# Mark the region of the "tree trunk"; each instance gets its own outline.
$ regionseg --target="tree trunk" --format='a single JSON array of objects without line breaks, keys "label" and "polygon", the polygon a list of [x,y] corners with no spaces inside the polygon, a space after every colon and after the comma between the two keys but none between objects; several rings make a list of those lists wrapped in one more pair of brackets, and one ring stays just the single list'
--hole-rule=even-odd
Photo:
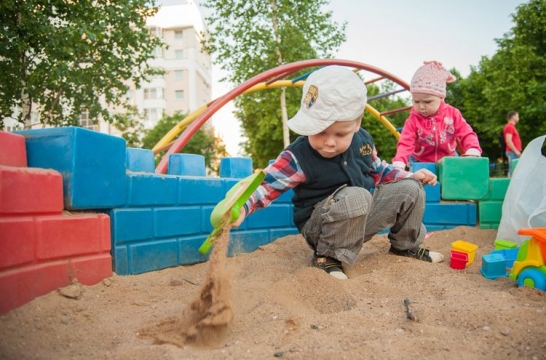
[{"label": "tree trunk", "polygon": [[[286,148],[290,143],[289,130],[287,124],[288,119],[286,105],[286,87],[281,88],[280,102],[282,122],[283,136],[283,144]],[[279,66],[283,64],[282,54],[279,47],[280,41],[278,33],[278,22],[276,10],[276,0],[270,0],[271,14],[274,38],[277,45],[275,48],[275,52],[277,57],[277,65]]]}]

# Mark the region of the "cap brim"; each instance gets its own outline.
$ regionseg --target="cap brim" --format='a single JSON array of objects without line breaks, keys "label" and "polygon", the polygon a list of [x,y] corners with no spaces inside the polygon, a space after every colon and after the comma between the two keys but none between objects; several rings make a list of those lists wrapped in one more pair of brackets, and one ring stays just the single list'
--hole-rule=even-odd
[{"label": "cap brim", "polygon": [[288,127],[293,131],[298,134],[307,136],[311,135],[315,135],[321,132],[336,122],[334,121],[318,120],[308,115],[300,109],[295,116],[290,119],[287,123]]}]

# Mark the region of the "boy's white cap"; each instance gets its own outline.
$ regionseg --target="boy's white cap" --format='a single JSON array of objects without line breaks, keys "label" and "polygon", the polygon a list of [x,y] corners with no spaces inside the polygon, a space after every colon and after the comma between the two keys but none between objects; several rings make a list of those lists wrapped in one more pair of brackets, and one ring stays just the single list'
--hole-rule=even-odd
[{"label": "boy's white cap", "polygon": [[310,74],[303,87],[303,92],[300,109],[287,123],[288,127],[296,133],[302,135],[315,135],[323,131],[337,121],[353,121],[363,115],[367,100],[367,89],[362,80],[355,72],[342,66],[332,65],[317,70]]}]

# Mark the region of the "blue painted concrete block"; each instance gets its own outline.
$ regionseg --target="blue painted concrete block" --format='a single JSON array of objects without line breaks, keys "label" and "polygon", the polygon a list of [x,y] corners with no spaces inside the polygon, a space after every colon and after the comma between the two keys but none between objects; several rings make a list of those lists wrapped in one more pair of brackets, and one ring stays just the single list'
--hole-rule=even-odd
[{"label": "blue painted concrete block", "polygon": [[248,229],[253,229],[282,227],[293,226],[293,215],[292,206],[285,204],[273,204],[268,207],[250,215],[245,221]]},{"label": "blue painted concrete block", "polygon": [[455,225],[459,225],[476,226],[477,214],[477,208],[475,203],[447,203],[427,203],[425,209],[423,221],[426,224]]},{"label": "blue painted concrete block", "polygon": [[206,255],[199,252],[198,250],[208,236],[208,233],[206,236],[184,237],[178,238],[179,265],[188,265],[206,261],[210,257],[210,252]]},{"label": "blue painted concrete block", "polygon": [[177,203],[178,195],[178,178],[174,176],[156,174],[142,173],[127,173],[127,205],[131,207],[142,206],[151,206],[174,205]]},{"label": "blue painted concrete block", "polygon": [[183,177],[179,177],[178,184],[178,204],[184,205],[205,204],[213,204],[215,205],[224,198],[227,192],[225,180],[218,178],[205,178]]},{"label": "blue painted concrete block", "polygon": [[[210,217],[214,208],[214,206],[202,206],[201,209],[200,213],[201,225],[202,226],[201,231],[205,233],[210,233],[213,229],[213,227],[210,221]],[[237,229],[243,229],[244,227],[243,228],[244,223]]]},{"label": "blue painted concrete block", "polygon": [[439,203],[441,199],[441,194],[440,196],[441,190],[441,184],[438,182],[435,186],[429,185],[425,185],[423,186],[425,193],[425,197],[427,204],[428,202]]},{"label": "blue painted concrete block", "polygon": [[298,229],[294,226],[292,227],[275,229],[271,229],[270,232],[270,238],[271,242],[275,241],[275,240],[286,236],[293,235],[298,235],[299,233]]},{"label": "blue painted concrete block", "polygon": [[202,229],[200,212],[198,207],[174,207],[170,208],[167,207],[163,208],[153,208],[154,220],[154,237],[158,238],[184,235],[199,234]]},{"label": "blue painted concrete block", "polygon": [[126,144],[123,138],[108,135],[76,127],[63,127],[21,131],[16,132],[26,137],[27,158],[29,167],[49,168],[59,171],[63,177],[64,205],[67,210],[90,209],[105,209],[117,207],[125,204],[126,200],[126,167]]},{"label": "blue painted concrete block", "polygon": [[431,224],[424,223],[424,224],[426,228],[428,233],[434,232],[437,231],[445,230],[445,228],[443,225]]},{"label": "blue painted concrete block", "polygon": [[129,275],[129,263],[127,247],[126,245],[120,245],[112,248],[113,270],[117,275]]},{"label": "blue painted concrete block", "polygon": [[421,169],[426,169],[430,171],[435,174],[437,174],[436,165],[436,163],[426,162],[413,162],[411,166],[411,172],[416,172]]},{"label": "blue painted concrete block", "polygon": [[251,175],[253,172],[252,159],[248,158],[238,157],[230,158],[222,158],[220,162],[220,167],[219,174],[221,178],[232,178],[241,179]]},{"label": "blue painted concrete block", "polygon": [[191,154],[182,154],[170,154],[169,156],[167,173],[171,175],[196,176],[206,176],[206,171],[205,158],[203,155]]},{"label": "blue painted concrete block", "polygon": [[110,211],[111,225],[112,232],[111,230],[112,247],[125,243],[140,240],[149,239],[153,237],[153,216],[151,208],[143,208],[141,209],[115,209]]},{"label": "blue painted concrete block", "polygon": [[233,233],[230,234],[230,242],[228,246],[228,256],[233,256],[242,253],[248,253],[257,250],[261,246],[265,245],[271,242],[270,236],[268,230],[256,230],[252,231],[248,231]]},{"label": "blue painted concrete block", "polygon": [[155,240],[150,242],[134,244],[129,246],[129,274],[139,274],[156,270],[177,266],[178,264],[178,257],[177,252],[178,248],[176,239],[167,239],[163,240]]},{"label": "blue painted concrete block", "polygon": [[155,168],[154,155],[152,150],[147,149],[133,148],[126,148],[126,166],[127,170],[137,172],[146,172],[155,173]]}]

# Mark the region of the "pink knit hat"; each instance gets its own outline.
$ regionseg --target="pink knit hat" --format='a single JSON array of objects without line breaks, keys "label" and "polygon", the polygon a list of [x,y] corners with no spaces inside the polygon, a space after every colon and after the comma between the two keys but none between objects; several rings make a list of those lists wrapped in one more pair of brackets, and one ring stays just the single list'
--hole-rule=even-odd
[{"label": "pink knit hat", "polygon": [[411,80],[410,87],[410,93],[422,93],[437,96],[444,99],[446,95],[446,83],[450,83],[456,80],[456,77],[443,67],[441,62],[436,61],[425,61],[423,66],[422,66],[416,71]]}]

